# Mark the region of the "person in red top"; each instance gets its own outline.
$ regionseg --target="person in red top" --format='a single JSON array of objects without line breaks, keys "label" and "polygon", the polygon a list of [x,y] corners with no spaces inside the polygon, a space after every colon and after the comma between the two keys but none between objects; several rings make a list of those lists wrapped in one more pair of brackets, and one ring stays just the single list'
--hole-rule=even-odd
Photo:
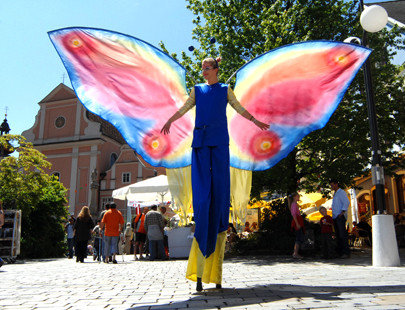
[{"label": "person in red top", "polygon": [[104,261],[106,263],[110,262],[108,257],[110,252],[110,248],[112,248],[113,254],[112,261],[115,265],[117,263],[116,259],[118,240],[124,224],[124,219],[120,211],[116,210],[116,206],[115,202],[110,204],[110,209],[105,213],[101,222],[100,227],[102,230],[105,226],[104,234],[105,238],[105,247],[104,252],[106,257]]},{"label": "person in red top", "polygon": [[140,257],[139,259],[142,260],[144,259],[143,254],[143,250],[146,239],[146,230],[144,226],[145,219],[145,215],[149,212],[149,208],[145,207],[143,209],[143,213],[139,214],[134,218],[133,225],[134,230],[136,234],[135,243],[134,256],[135,260],[138,260],[137,255],[136,257],[137,251],[138,248],[139,250]]},{"label": "person in red top", "polygon": [[321,229],[322,251],[322,257],[325,259],[332,258],[334,257],[333,242],[334,222],[331,216],[328,215],[325,207],[321,206],[319,209],[319,211],[323,216],[320,221]]}]

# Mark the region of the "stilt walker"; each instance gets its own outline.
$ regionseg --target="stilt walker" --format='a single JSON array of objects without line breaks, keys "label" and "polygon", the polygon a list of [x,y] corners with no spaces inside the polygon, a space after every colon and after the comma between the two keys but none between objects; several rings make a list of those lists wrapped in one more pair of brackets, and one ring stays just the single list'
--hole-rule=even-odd
[{"label": "stilt walker", "polygon": [[[180,168],[192,165],[193,204],[196,222],[196,231],[189,259],[187,278],[197,281],[197,290],[202,290],[202,282],[215,283],[220,287],[222,280],[222,263],[229,210],[229,167],[252,171],[269,169],[290,153],[303,137],[313,131],[324,127],[342,99],[345,92],[371,50],[356,45],[330,41],[314,41],[300,42],[277,48],[261,55],[243,65],[235,74],[235,93],[226,85],[218,82],[218,61],[210,57],[202,62],[202,70],[206,84],[197,84],[188,95],[186,84],[186,70],[171,57],[143,40],[116,32],[100,29],[76,27],[50,31],[49,36],[67,70],[76,94],[86,109],[98,115],[115,126],[130,146],[152,166],[171,168]],[[196,118],[193,122],[192,112],[185,114],[192,106],[196,106]],[[234,108],[224,112],[228,103]],[[256,116],[265,122],[256,121]],[[173,115],[168,121],[167,115]]]},{"label": "stilt walker", "polygon": [[169,133],[171,123],[178,119],[196,105],[196,115],[192,146],[192,177],[193,209],[196,226],[193,243],[191,248],[186,276],[189,279],[197,282],[196,291],[202,291],[202,282],[209,283],[215,283],[217,288],[221,288],[222,282],[222,264],[229,218],[230,194],[230,171],[229,138],[227,124],[226,109],[228,102],[240,114],[247,119],[254,122],[260,129],[267,130],[270,126],[257,120],[240,105],[232,91],[227,85],[218,82],[218,59],[208,58],[202,62],[202,71],[207,83],[196,85],[191,92],[189,97],[184,106],[169,119],[162,129],[165,134]]}]

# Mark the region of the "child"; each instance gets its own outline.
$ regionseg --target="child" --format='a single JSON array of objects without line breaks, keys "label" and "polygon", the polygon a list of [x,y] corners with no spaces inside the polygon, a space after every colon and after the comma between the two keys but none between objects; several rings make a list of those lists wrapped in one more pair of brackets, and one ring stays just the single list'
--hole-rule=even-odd
[{"label": "child", "polygon": [[68,259],[72,259],[74,255],[74,224],[75,220],[74,220],[73,216],[71,216],[68,222],[65,226],[65,230],[67,234],[68,255]]},{"label": "child", "polygon": [[297,204],[300,198],[300,196],[296,191],[288,196],[288,206],[290,210],[291,214],[293,218],[291,224],[291,229],[295,231],[296,238],[294,248],[293,258],[300,259],[304,258],[299,254],[300,245],[301,246],[304,241],[305,229],[304,225],[304,221],[301,215],[299,208]]},{"label": "child", "polygon": [[319,210],[319,211],[323,216],[320,221],[321,229],[322,251],[322,256],[324,259],[333,258],[333,239],[332,241],[334,222],[332,218],[332,217],[327,214],[327,211],[325,207],[321,206]]},{"label": "child", "polygon": [[101,256],[103,255],[100,255],[102,246],[102,240],[100,226],[100,220],[97,220],[97,224],[93,229],[93,234],[95,235],[94,244],[93,258],[94,262],[97,258],[98,261],[101,261]]}]

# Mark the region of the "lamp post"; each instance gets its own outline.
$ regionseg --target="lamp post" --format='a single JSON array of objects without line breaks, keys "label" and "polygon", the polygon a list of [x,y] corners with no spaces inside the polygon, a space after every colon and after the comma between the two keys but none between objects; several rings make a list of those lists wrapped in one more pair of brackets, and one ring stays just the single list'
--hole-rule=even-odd
[{"label": "lamp post", "polygon": [[[376,189],[376,202],[378,210],[378,214],[383,214],[386,212],[385,193],[385,183],[384,172],[381,159],[381,153],[379,139],[376,113],[371,75],[370,61],[369,57],[364,64],[364,72],[365,86],[368,110],[368,114],[370,130],[370,134],[372,145],[372,166],[371,170],[372,174],[372,182]],[[377,32],[383,29],[386,25],[388,18],[387,12],[380,6],[374,5],[364,9],[363,0],[360,0],[360,9],[362,12],[360,18],[360,22],[363,29],[363,33],[362,46],[368,46],[367,37],[367,32]]]},{"label": "lamp post", "polygon": [[[373,236],[373,266],[398,266],[400,263],[399,254],[396,240],[393,219],[392,215],[386,215],[385,192],[385,184],[384,173],[381,158],[381,153],[379,139],[373,89],[371,76],[370,61],[368,58],[363,65],[367,105],[370,130],[370,134],[372,145],[372,182],[376,189],[376,201],[378,209],[377,215],[372,216]],[[346,39],[350,42],[355,41],[367,47],[367,32],[377,32],[381,30],[385,27],[388,20],[388,15],[384,8],[380,6],[374,5],[364,8],[363,0],[360,0],[360,12],[361,10],[360,22],[363,29],[363,36],[362,40],[355,38]]]}]

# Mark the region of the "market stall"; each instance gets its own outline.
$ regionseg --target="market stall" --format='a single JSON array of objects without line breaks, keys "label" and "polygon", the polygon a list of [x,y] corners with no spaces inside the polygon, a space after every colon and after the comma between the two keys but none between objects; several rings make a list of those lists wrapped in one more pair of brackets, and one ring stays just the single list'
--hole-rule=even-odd
[{"label": "market stall", "polygon": [[[167,209],[167,213],[166,216],[171,217],[176,213],[168,206],[172,200],[166,175],[161,175],[156,177],[132,184],[125,187],[114,190],[112,195],[114,199],[125,200],[127,201],[127,218],[131,218],[132,210],[138,208],[139,210],[144,207],[149,207],[156,204],[164,203]],[[168,238],[170,257],[175,258],[179,258],[188,257],[192,241],[192,236],[191,227],[177,227],[178,222],[174,221],[177,224],[168,226],[166,232]]]}]

